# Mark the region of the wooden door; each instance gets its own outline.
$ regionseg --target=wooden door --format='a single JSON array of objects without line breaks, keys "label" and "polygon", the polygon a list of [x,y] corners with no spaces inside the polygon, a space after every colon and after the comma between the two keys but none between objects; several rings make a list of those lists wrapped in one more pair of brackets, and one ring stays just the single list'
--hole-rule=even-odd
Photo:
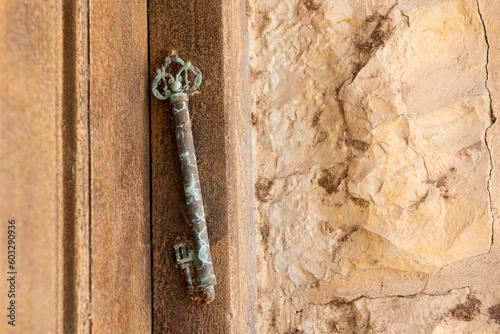
[{"label": "wooden door", "polygon": [[[116,1],[87,0],[28,2],[2,0],[0,4],[0,155],[2,161],[0,169],[0,261],[4,264],[0,289],[6,292],[10,287],[7,277],[9,221],[16,221],[15,298],[0,297],[1,305],[9,305],[11,298],[16,303],[15,327],[2,320],[1,333],[253,333],[256,294],[251,170],[247,35],[244,2],[228,0],[219,3],[207,0],[181,2],[152,0]],[[176,237],[185,227],[180,171],[168,105],[151,97],[150,84],[156,69],[162,65],[168,49],[174,49],[182,57],[190,60],[202,70],[204,78],[200,91],[191,101],[194,137],[218,283],[216,303],[206,306],[197,305],[188,298],[182,274],[175,265],[173,246]]]},{"label": "wooden door", "polygon": [[238,1],[217,2],[209,0],[187,2],[154,0],[149,2],[150,59],[151,79],[156,74],[154,70],[162,65],[168,49],[173,49],[182,57],[196,65],[203,74],[204,81],[198,94],[189,99],[193,117],[193,130],[202,188],[207,215],[207,222],[217,278],[216,301],[207,307],[196,305],[186,297],[185,282],[180,272],[175,269],[175,259],[172,255],[172,248],[176,238],[182,234],[186,227],[184,215],[184,197],[173,124],[168,111],[168,103],[152,98],[151,103],[152,212],[153,282],[153,332],[163,333],[175,328],[175,332],[220,333],[245,333],[254,331],[253,317],[255,294],[255,271],[252,256],[254,252],[252,219],[253,213],[250,162],[250,119],[248,101],[248,62],[244,2]]}]

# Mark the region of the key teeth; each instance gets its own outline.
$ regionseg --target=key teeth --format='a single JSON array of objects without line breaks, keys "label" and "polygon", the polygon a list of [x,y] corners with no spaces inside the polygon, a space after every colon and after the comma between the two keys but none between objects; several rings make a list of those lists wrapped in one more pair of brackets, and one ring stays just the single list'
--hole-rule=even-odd
[{"label": "key teeth", "polygon": [[193,279],[191,269],[194,260],[193,245],[189,242],[184,242],[174,245],[177,264],[184,272],[188,286],[189,291],[192,296],[194,293]]},{"label": "key teeth", "polygon": [[[195,293],[195,288],[193,284],[194,278],[192,275],[191,266],[194,262],[193,246],[191,242],[181,242],[174,245],[175,252],[176,258],[177,263],[182,270],[184,270],[185,275],[188,286],[189,293],[192,297]],[[215,298],[215,293],[212,286],[200,287],[201,297],[202,301],[207,304],[211,303]]]}]

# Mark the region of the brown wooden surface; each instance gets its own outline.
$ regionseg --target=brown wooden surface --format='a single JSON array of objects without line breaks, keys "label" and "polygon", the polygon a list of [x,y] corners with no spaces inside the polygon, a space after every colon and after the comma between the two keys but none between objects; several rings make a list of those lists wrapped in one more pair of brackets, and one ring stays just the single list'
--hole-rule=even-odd
[{"label": "brown wooden surface", "polygon": [[[1,248],[5,249],[7,219],[16,218],[18,233],[17,328],[6,327],[6,321],[0,322],[0,332],[5,333],[172,333],[250,333],[254,331],[255,279],[252,190],[249,141],[248,62],[245,8],[242,1],[194,1],[177,5],[150,0],[151,60],[153,70],[160,66],[168,48],[174,48],[183,57],[190,60],[202,70],[204,79],[199,95],[194,95],[190,106],[194,116],[194,134],[218,282],[216,303],[206,307],[195,305],[185,296],[185,283],[174,262],[172,247],[175,239],[185,228],[183,193],[176,147],[167,104],[152,99],[151,125],[149,115],[148,36],[146,0],[132,2],[75,0],[46,2],[42,4],[0,0],[0,159],[0,208]],[[154,260],[151,264],[150,205],[153,209]],[[154,269],[154,331],[152,320],[151,265]],[[6,279],[0,279],[0,291],[7,291]],[[0,263],[6,263],[6,252],[0,252]]]},{"label": "brown wooden surface", "polygon": [[[184,196],[173,126],[168,102],[151,98],[152,197],[153,297],[153,333],[244,333],[253,331],[255,265],[253,264],[251,191],[248,183],[251,176],[248,172],[251,167],[249,163],[248,110],[241,107],[249,104],[241,83],[245,81],[246,70],[241,73],[234,68],[246,64],[247,54],[239,43],[247,37],[242,29],[244,17],[238,16],[243,10],[243,3],[233,7],[232,1],[221,2],[208,0],[173,1],[149,0],[150,61],[150,82],[171,48],[183,59],[190,61],[201,70],[204,79],[198,93],[190,97],[190,109],[193,120],[193,131],[213,260],[218,283],[215,290],[217,299],[206,307],[192,302],[186,294],[186,282],[175,263],[173,248],[176,238],[182,234],[186,227]],[[226,25],[233,25],[232,35],[223,35],[231,30]],[[242,128],[236,128],[236,122],[241,122]]]},{"label": "brown wooden surface", "polygon": [[[56,1],[41,3],[30,3],[14,1],[0,1],[0,8],[0,217],[0,258],[1,264],[0,279],[2,318],[0,325],[0,333],[54,333],[62,331],[63,317],[63,290],[64,276],[62,268],[62,227],[64,207],[62,200],[64,184],[62,177],[64,168],[61,161],[61,152],[64,145],[61,134],[61,122],[65,121],[62,105],[62,9]],[[9,300],[7,296],[7,219],[16,219],[16,268],[17,273],[16,288],[16,327],[7,326],[6,310]]]},{"label": "brown wooden surface", "polygon": [[147,0],[123,1],[107,1],[91,1],[90,8],[90,142],[91,213],[92,333],[151,333],[150,189],[149,156],[149,115],[147,27]]},{"label": "brown wooden surface", "polygon": [[63,114],[61,128],[63,147],[60,153],[63,166],[63,186],[62,190],[64,223],[61,231],[63,244],[62,254],[64,281],[63,303],[64,333],[90,333],[91,312],[90,277],[90,230],[89,173],[89,142],[88,103],[89,69],[88,40],[88,0],[64,1],[62,8],[63,18],[63,32],[62,36],[63,56],[63,87],[62,92]]},{"label": "brown wooden surface", "polygon": [[[16,218],[18,231],[17,238],[17,316],[16,327],[6,326],[6,320],[0,323],[0,333],[54,333],[58,332],[89,333],[90,297],[89,275],[88,126],[88,105],[87,0],[62,3],[56,1],[40,4],[1,1],[0,6],[0,53],[0,154],[2,161],[0,175],[0,208],[2,236],[6,235],[7,218]],[[6,270],[6,238],[2,238],[0,258]],[[2,291],[7,291],[6,280],[1,279]],[[9,301],[4,294],[3,302]]]},{"label": "brown wooden surface", "polygon": [[201,70],[204,80],[199,90],[201,94],[191,95],[189,108],[193,117],[193,132],[204,203],[207,215],[207,225],[211,246],[214,269],[217,276],[216,299],[209,307],[195,305],[186,294],[186,284],[181,272],[176,268],[173,248],[176,238],[182,234],[186,227],[184,197],[180,167],[170,109],[167,101],[151,100],[152,189],[153,305],[153,333],[227,333],[229,329],[229,268],[227,211],[226,166],[224,150],[224,119],[222,57],[222,26],[215,22],[221,22],[221,4],[215,1],[162,1],[152,0],[149,5],[150,56],[151,82],[157,68],[161,66],[168,49],[174,49],[181,58],[189,61]]}]

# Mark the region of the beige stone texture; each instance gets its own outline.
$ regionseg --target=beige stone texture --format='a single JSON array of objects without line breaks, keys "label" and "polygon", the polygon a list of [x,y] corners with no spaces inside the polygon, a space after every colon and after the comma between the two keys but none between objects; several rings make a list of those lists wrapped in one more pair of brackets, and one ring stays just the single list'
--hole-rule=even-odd
[{"label": "beige stone texture", "polygon": [[369,0],[248,0],[251,52],[252,112],[256,206],[258,285],[258,333],[500,333],[500,248],[495,242],[500,201],[499,173],[500,157],[500,130],[494,114],[500,107],[500,3],[492,1],[440,0],[415,1]]}]

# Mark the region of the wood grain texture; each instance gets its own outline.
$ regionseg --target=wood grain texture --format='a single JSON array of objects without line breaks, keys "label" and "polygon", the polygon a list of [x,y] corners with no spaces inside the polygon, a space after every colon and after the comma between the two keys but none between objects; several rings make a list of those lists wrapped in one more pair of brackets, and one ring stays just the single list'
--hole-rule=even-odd
[{"label": "wood grain texture", "polygon": [[[88,121],[88,105],[87,0],[77,0],[70,2],[51,1],[44,4],[26,4],[4,1],[0,2],[0,53],[0,154],[2,161],[0,175],[0,195],[1,235],[5,236],[7,219],[14,218],[18,224],[18,275],[16,300],[18,305],[16,327],[6,326],[5,320],[0,323],[1,333],[56,333],[60,332],[89,333],[90,294],[89,275]],[[7,291],[6,280],[1,279],[2,291]],[[6,252],[1,252],[2,263],[6,263]],[[2,238],[2,249],[6,250],[5,238]]]},{"label": "wood grain texture", "polygon": [[[57,3],[41,4],[27,4],[3,1],[0,10],[0,25],[2,33],[0,37],[0,111],[0,155],[2,162],[0,169],[0,220],[2,239],[0,257],[2,264],[2,277],[0,285],[2,291],[8,291],[5,276],[7,260],[6,232],[8,219],[15,219],[17,223],[17,292],[16,296],[17,316],[16,328],[12,328],[3,320],[0,325],[2,333],[59,332],[62,327],[62,311],[60,263],[60,228],[62,224],[60,193],[57,186],[61,184],[60,173],[62,169],[58,153],[62,143],[56,136],[61,119],[61,42],[60,35],[61,11]],[[2,305],[6,305],[7,297],[2,293]],[[38,15],[27,15],[33,11]]]},{"label": "wood grain texture", "polygon": [[153,294],[153,333],[227,333],[229,329],[229,270],[226,173],[224,124],[222,41],[221,12],[221,4],[210,0],[181,2],[156,0],[149,3],[150,58],[151,80],[155,69],[161,66],[168,49],[174,49],[181,58],[189,61],[201,70],[204,80],[199,90],[201,94],[191,95],[189,106],[193,120],[192,127],[204,204],[207,216],[207,225],[217,283],[215,288],[216,300],[207,307],[194,304],[186,294],[186,284],[181,272],[176,266],[173,249],[177,237],[182,235],[187,227],[182,180],[170,107],[167,101],[151,100],[152,196]]},{"label": "wood grain texture", "polygon": [[90,290],[90,247],[89,148],[88,100],[89,72],[88,39],[88,0],[63,1],[62,11],[63,17],[63,82],[62,99],[63,105],[61,138],[63,143],[61,160],[63,164],[62,174],[63,218],[62,238],[63,248],[62,252],[64,283],[63,303],[64,333],[90,333],[91,301]]},{"label": "wood grain texture", "polygon": [[186,283],[175,263],[173,248],[177,237],[183,234],[187,227],[181,174],[169,104],[165,101],[151,100],[152,195],[153,299],[153,333],[241,333],[252,332],[255,297],[255,273],[253,241],[253,214],[250,158],[248,93],[245,88],[246,70],[238,67],[248,65],[246,49],[240,43],[246,46],[245,17],[238,14],[245,10],[235,1],[220,2],[207,0],[192,0],[184,2],[149,0],[150,57],[151,81],[155,74],[154,70],[162,65],[169,49],[173,49],[182,59],[190,61],[202,71],[204,80],[197,94],[190,96],[190,110],[193,122],[193,132],[203,197],[207,216],[207,224],[217,282],[215,302],[206,307],[192,302],[186,294]]},{"label": "wood grain texture", "polygon": [[[0,281],[2,313],[0,333],[57,333],[63,330],[63,300],[62,296],[64,279],[62,268],[62,229],[64,216],[63,197],[63,168],[61,152],[64,144],[61,136],[63,117],[62,94],[62,9],[59,1],[48,1],[44,3],[1,1],[0,7],[0,106],[0,227],[1,240],[0,245],[1,277]],[[5,314],[8,306],[7,291],[7,219],[16,219],[16,272],[16,327],[8,326]]]},{"label": "wood grain texture", "polygon": [[246,1],[228,0],[223,2],[223,30],[224,42],[223,46],[224,62],[224,93],[226,124],[226,148],[228,196],[228,221],[229,229],[231,309],[235,316],[231,317],[231,333],[255,333],[257,293],[257,282],[254,215],[254,191],[253,168],[251,148],[251,110],[249,73],[250,69],[249,56],[248,25],[246,11]]},{"label": "wood grain texture", "polygon": [[149,156],[149,116],[147,26],[147,0],[125,1],[108,1],[92,1],[90,5],[90,115],[91,213],[92,333],[151,333],[150,189]]}]

